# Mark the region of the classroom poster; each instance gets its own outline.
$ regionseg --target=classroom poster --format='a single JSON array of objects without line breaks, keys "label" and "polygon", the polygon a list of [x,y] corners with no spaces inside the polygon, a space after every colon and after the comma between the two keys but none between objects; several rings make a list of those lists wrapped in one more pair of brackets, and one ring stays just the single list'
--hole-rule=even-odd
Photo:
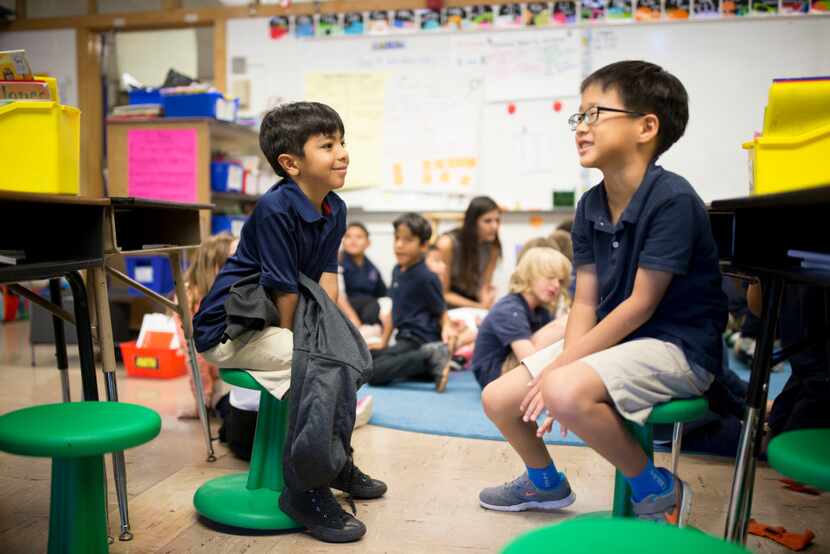
[{"label": "classroom poster", "polygon": [[465,7],[449,7],[444,10],[443,25],[444,28],[450,30],[460,30],[465,29],[468,23],[467,18],[467,13]]},{"label": "classroom poster", "polygon": [[635,20],[640,21],[652,21],[659,20],[662,16],[662,5],[661,0],[638,0],[635,15]]},{"label": "classroom poster", "polygon": [[665,17],[668,19],[688,19],[690,14],[690,0],[665,0]]},{"label": "classroom poster", "polygon": [[369,13],[368,24],[367,26],[368,34],[372,35],[385,34],[389,32],[390,25],[389,18],[389,12],[385,10],[374,10]]},{"label": "classroom poster", "polygon": [[786,15],[803,14],[809,13],[810,9],[810,0],[782,0],[781,7],[781,13]]},{"label": "classroom poster", "polygon": [[581,5],[581,19],[588,21],[600,21],[605,20],[606,8],[606,0],[582,0]]},{"label": "classroom poster", "polygon": [[750,11],[750,0],[722,0],[721,7],[721,11],[722,15],[727,17],[734,16],[740,17],[748,15]]},{"label": "classroom poster", "polygon": [[777,15],[779,6],[778,0],[752,0],[751,6],[753,15]]},{"label": "classroom poster", "polygon": [[349,35],[362,35],[364,32],[364,17],[362,12],[350,12],[345,14],[344,19],[344,34]]},{"label": "classroom poster", "polygon": [[316,35],[319,37],[335,36],[343,34],[343,27],[339,14],[321,14],[318,19],[316,31]]},{"label": "classroom poster", "polygon": [[437,10],[425,9],[419,11],[420,26],[421,30],[439,30],[441,26],[441,12]]},{"label": "classroom poster", "polygon": [[414,10],[396,10],[394,14],[392,27],[397,32],[408,33],[416,31],[416,15]]},{"label": "classroom poster", "polygon": [[197,198],[197,133],[195,128],[188,129],[129,129],[128,134],[128,196],[139,198],[181,202],[195,202]]},{"label": "classroom poster", "polygon": [[523,26],[522,15],[522,6],[519,4],[507,4],[498,6],[498,12],[494,19],[494,27],[499,28],[517,28]]},{"label": "classroom poster", "polygon": [[286,16],[274,16],[269,21],[269,35],[272,40],[277,40],[282,38],[289,33],[290,25],[290,19]]},{"label": "classroom poster", "polygon": [[315,26],[314,17],[311,15],[299,15],[295,17],[295,36],[298,38],[313,37],[315,33]]},{"label": "classroom poster", "polygon": [[493,8],[489,5],[473,5],[470,9],[469,19],[472,27],[475,28],[484,29],[492,27],[494,19]]},{"label": "classroom poster", "polygon": [[558,0],[553,3],[553,23],[561,25],[566,24],[575,23],[577,18],[577,3],[573,0]]},{"label": "classroom poster", "polygon": [[718,17],[720,14],[717,0],[693,0],[691,17],[696,18],[707,18]]},{"label": "classroom poster", "polygon": [[531,27],[545,27],[550,25],[551,7],[545,2],[529,2],[525,8],[523,18],[525,25]]},{"label": "classroom poster", "polygon": [[633,16],[633,0],[609,0],[607,11],[607,16],[608,20],[621,21],[631,20]]}]

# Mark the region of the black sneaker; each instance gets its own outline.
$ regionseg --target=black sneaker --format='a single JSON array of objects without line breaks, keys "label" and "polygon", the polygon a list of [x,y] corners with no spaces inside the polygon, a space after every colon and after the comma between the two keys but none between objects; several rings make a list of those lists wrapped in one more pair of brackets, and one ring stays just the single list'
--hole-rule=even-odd
[{"label": "black sneaker", "polygon": [[385,494],[388,488],[386,484],[382,481],[375,479],[364,473],[356,466],[350,458],[340,473],[330,485],[331,487],[346,493],[356,499],[366,500],[379,498]]},{"label": "black sneaker", "polygon": [[366,532],[366,528],[364,524],[352,515],[343,510],[328,487],[322,487],[302,492],[291,491],[288,487],[283,490],[279,499],[279,506],[282,511],[307,529],[309,534],[315,538],[324,542],[337,543],[353,542],[362,538]]}]

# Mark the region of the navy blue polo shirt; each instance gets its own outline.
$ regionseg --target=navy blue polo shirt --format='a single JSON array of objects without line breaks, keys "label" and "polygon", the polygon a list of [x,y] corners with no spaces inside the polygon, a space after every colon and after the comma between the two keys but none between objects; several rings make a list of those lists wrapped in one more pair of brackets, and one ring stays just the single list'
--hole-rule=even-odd
[{"label": "navy blue polo shirt", "polygon": [[379,271],[368,257],[364,256],[362,265],[358,265],[349,254],[344,253],[342,257],[341,263],[345,285],[346,293],[348,297],[370,297],[379,298],[387,295],[387,289]]},{"label": "navy blue polo shirt", "polygon": [[623,341],[639,338],[655,338],[675,344],[683,350],[689,362],[716,374],[721,371],[722,335],[727,321],[727,300],[721,286],[722,281],[716,248],[705,206],[690,184],[683,178],[652,163],[648,168],[643,180],[616,224],[612,224],[604,184],[600,183],[585,193],[579,203],[572,232],[575,266],[595,264],[599,290],[597,321],[601,320],[632,294],[637,268],[643,268],[670,272],[674,277],[652,317]]},{"label": "navy blue polo shirt", "polygon": [[268,290],[289,293],[297,293],[299,272],[318,282],[323,272],[338,273],[338,251],[346,226],[346,206],[342,199],[330,191],[323,200],[322,213],[317,211],[311,201],[293,181],[286,179],[273,186],[258,202],[253,212],[242,228],[237,252],[226,261],[206,297],[202,300],[199,312],[194,317],[194,338],[197,351],[203,352],[212,348],[219,343],[226,327],[225,300],[231,287],[242,279],[260,272],[260,284]]},{"label": "navy blue polo shirt", "polygon": [[501,367],[511,350],[511,344],[517,340],[530,339],[535,332],[552,320],[550,312],[541,305],[532,311],[523,296],[518,293],[511,293],[500,299],[490,310],[479,327],[471,365],[477,380],[482,387],[499,376]]},{"label": "navy blue polo shirt", "polygon": [[409,339],[422,344],[441,340],[441,320],[446,309],[441,282],[437,275],[430,271],[422,259],[404,271],[398,264],[393,270],[389,294],[393,301],[392,316],[394,326],[398,331],[398,337]]}]

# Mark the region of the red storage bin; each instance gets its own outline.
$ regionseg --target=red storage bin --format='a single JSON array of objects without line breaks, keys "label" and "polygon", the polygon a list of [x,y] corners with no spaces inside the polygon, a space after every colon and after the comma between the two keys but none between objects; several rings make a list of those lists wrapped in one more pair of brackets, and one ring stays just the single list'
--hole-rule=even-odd
[{"label": "red storage bin", "polygon": [[177,350],[156,348],[138,348],[135,341],[119,343],[127,375],[133,377],[143,377],[165,379],[175,378],[186,374],[186,359]]}]

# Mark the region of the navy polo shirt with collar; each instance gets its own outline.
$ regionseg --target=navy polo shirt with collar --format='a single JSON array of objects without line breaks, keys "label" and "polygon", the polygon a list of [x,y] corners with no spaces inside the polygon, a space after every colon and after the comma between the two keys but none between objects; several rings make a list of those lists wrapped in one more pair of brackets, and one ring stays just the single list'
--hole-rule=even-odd
[{"label": "navy polo shirt with collar", "polygon": [[721,287],[722,278],[719,267],[717,251],[705,206],[690,184],[683,178],[652,163],[638,188],[616,224],[612,223],[604,184],[600,183],[585,193],[578,204],[572,233],[575,267],[595,264],[598,286],[597,322],[601,320],[632,294],[637,268],[643,268],[673,273],[672,280],[661,301],[650,319],[625,339],[655,338],[675,344],[683,350],[689,362],[715,374],[721,371],[722,335],[727,321],[727,301]]},{"label": "navy polo shirt with collar", "polygon": [[218,274],[212,287],[201,303],[199,312],[194,316],[194,338],[197,351],[204,352],[219,344],[226,326],[225,300],[232,286],[242,279],[260,273],[260,285],[271,292],[297,293],[299,272],[318,282],[324,272],[338,273],[338,252],[346,227],[346,204],[334,191],[327,194],[319,212],[296,183],[289,179],[283,179],[261,197],[249,218],[242,227],[239,244],[234,255],[229,258]]},{"label": "navy polo shirt with collar", "polygon": [[349,254],[344,253],[342,257],[341,263],[347,297],[371,297],[378,298],[386,296],[387,292],[386,285],[380,273],[376,267],[368,257],[364,256],[362,265],[358,265]]},{"label": "navy polo shirt with collar", "polygon": [[495,303],[479,326],[471,366],[478,382],[483,387],[500,375],[501,367],[511,351],[511,344],[517,340],[530,339],[534,333],[552,320],[550,312],[541,305],[532,311],[523,295],[518,293],[509,293]]},{"label": "navy polo shirt with collar", "polygon": [[398,331],[397,338],[405,338],[422,344],[441,340],[441,320],[446,309],[441,282],[437,275],[428,269],[423,259],[404,270],[398,265],[394,267],[389,293],[393,301],[392,314],[393,325]]}]

